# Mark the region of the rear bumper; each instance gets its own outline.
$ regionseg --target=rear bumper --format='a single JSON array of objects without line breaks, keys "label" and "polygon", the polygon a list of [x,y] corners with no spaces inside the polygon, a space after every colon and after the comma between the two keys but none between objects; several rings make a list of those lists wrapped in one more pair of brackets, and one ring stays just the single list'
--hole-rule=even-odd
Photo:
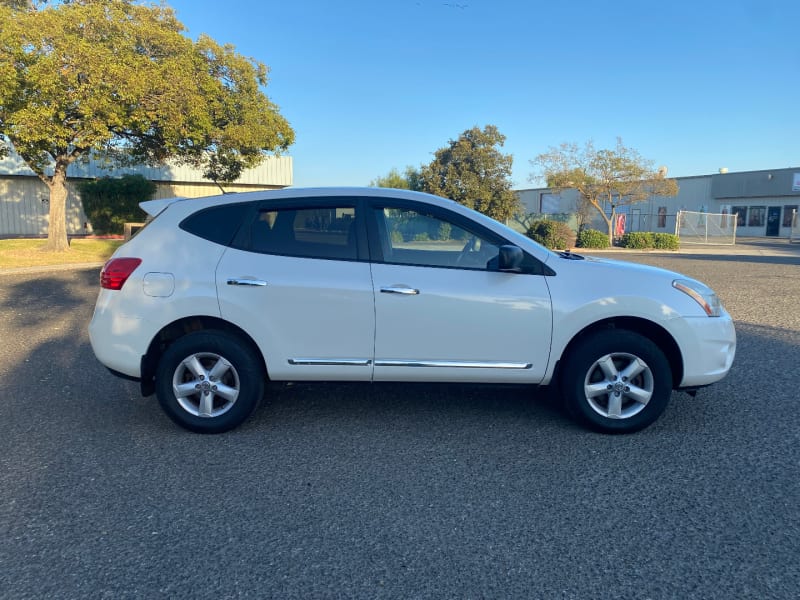
[{"label": "rear bumper", "polygon": [[119,310],[111,310],[103,297],[105,290],[103,290],[96,306],[89,328],[89,337],[92,349],[97,359],[110,370],[120,376],[136,380],[141,377],[141,359],[145,354],[154,334],[152,325],[143,319],[127,315]]}]

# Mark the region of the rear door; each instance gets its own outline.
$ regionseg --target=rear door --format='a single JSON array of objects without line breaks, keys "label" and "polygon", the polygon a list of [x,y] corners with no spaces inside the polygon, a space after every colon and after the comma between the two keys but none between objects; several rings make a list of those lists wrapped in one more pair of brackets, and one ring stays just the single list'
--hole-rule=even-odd
[{"label": "rear door", "polygon": [[226,251],[217,268],[216,281],[222,317],[244,329],[255,339],[265,356],[270,377],[276,380],[367,380],[371,379],[374,338],[374,302],[364,225],[355,198],[281,200],[260,204],[247,218],[232,247]]}]

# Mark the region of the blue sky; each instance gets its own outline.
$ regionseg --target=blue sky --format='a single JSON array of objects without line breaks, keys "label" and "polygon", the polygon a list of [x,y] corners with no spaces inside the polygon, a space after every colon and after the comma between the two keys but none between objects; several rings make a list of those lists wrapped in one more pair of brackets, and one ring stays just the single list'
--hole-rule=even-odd
[{"label": "blue sky", "polygon": [[430,162],[434,151],[475,125],[495,124],[507,138],[504,151],[514,156],[514,188],[532,187],[530,159],[560,143],[593,141],[597,147],[612,147],[618,137],[674,176],[704,175],[725,167],[736,171],[800,166],[800,3],[796,0],[592,1],[528,2],[520,0],[342,0],[334,3],[317,0],[168,0],[192,38],[203,32],[270,67],[268,95],[294,127],[298,139],[288,154],[293,156],[295,186],[362,185],[392,169]]}]

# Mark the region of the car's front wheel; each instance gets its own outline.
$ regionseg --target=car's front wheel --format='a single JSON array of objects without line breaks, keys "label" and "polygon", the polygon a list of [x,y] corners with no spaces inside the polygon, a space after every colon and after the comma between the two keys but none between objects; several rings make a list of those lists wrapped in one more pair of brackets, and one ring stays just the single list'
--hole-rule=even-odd
[{"label": "car's front wheel", "polygon": [[564,363],[561,380],[565,403],[570,412],[582,422],[595,430],[611,433],[624,433],[638,431],[653,423],[664,411],[670,398],[672,387],[672,375],[669,363],[664,354],[650,339],[631,331],[614,329],[606,329],[589,335],[578,342],[571,350]]},{"label": "car's front wheel", "polygon": [[186,429],[201,433],[220,433],[237,427],[251,414],[263,396],[265,377],[262,365],[249,345],[228,333],[220,331],[200,331],[183,336],[168,347],[161,358],[156,373],[156,394],[163,409],[172,420]]}]

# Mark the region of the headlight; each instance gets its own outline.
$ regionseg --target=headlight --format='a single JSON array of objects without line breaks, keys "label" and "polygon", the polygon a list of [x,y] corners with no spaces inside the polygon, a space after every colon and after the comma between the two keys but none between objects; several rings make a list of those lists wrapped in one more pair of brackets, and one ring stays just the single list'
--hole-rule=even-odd
[{"label": "headlight", "polygon": [[698,281],[681,279],[672,281],[672,286],[688,295],[700,305],[708,316],[713,317],[719,317],[721,313],[721,305],[719,299],[713,290]]}]

